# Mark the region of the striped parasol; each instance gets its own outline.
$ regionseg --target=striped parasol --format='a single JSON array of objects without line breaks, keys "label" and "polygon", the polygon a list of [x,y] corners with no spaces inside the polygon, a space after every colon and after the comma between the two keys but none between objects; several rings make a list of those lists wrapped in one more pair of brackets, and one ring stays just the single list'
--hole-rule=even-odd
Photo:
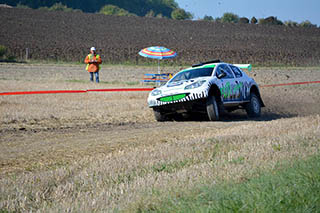
[{"label": "striped parasol", "polygon": [[176,52],[167,48],[160,46],[153,46],[151,47],[145,48],[140,51],[139,54],[140,55],[144,57],[146,57],[160,60],[170,58],[176,57]]},{"label": "striped parasol", "polygon": [[163,59],[173,58],[177,56],[177,54],[176,52],[165,47],[159,46],[154,46],[146,48],[145,48],[140,51],[139,54],[140,55],[144,57],[146,57],[154,59],[158,59],[158,72],[160,75],[160,68],[159,61]]}]

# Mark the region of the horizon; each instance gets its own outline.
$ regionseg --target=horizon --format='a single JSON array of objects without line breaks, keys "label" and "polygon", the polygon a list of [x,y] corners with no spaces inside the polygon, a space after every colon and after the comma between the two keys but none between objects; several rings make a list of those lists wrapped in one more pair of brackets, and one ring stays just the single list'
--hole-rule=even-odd
[{"label": "horizon", "polygon": [[245,17],[250,20],[252,17],[256,17],[258,19],[273,16],[279,18],[277,19],[284,22],[287,21],[293,21],[299,23],[307,20],[319,27],[320,25],[320,13],[317,11],[320,7],[320,0],[308,0],[308,3],[304,3],[307,1],[289,0],[284,0],[280,1],[274,0],[270,0],[266,3],[259,2],[254,0],[245,0],[241,1],[235,0],[201,0],[197,1],[191,0],[176,0],[180,8],[184,9],[192,14],[194,20],[201,19],[206,15],[208,16],[212,16],[213,18],[222,17],[224,13],[229,12],[233,13],[241,17]]}]

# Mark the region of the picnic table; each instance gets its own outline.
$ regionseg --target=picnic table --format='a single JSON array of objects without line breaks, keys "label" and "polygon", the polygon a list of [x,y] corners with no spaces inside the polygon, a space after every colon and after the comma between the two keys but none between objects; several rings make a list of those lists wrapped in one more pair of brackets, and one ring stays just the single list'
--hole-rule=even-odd
[{"label": "picnic table", "polygon": [[142,80],[143,83],[164,83],[171,79],[173,75],[172,73],[168,73],[158,74],[146,73],[148,74],[144,74],[144,76]]}]

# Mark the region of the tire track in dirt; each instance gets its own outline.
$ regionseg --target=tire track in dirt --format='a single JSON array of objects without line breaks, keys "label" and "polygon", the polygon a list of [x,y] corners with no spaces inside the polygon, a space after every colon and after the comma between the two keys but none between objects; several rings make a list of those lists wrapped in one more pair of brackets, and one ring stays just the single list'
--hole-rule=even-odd
[{"label": "tire track in dirt", "polygon": [[[133,149],[147,149],[167,142],[189,140],[207,135],[211,136],[220,132],[227,132],[244,125],[253,126],[265,123],[320,114],[320,95],[320,85],[297,85],[285,87],[261,88],[261,94],[266,106],[262,111],[262,118],[249,120],[243,111],[234,112],[223,118],[221,122],[190,121],[158,123],[153,120],[152,111],[146,105],[147,94],[125,95],[120,96],[109,94],[96,94],[88,96],[61,96],[57,97],[49,96],[34,97],[30,100],[20,97],[0,98],[0,104],[1,110],[7,113],[7,121],[1,121],[0,132],[0,144],[2,148],[0,152],[0,166],[1,174],[51,169],[71,163],[85,156],[93,157],[99,154],[115,154]],[[251,73],[258,81],[264,84],[302,80],[319,79],[319,70],[275,71],[257,71]],[[38,84],[39,78],[27,84],[21,84],[22,81],[11,81],[1,80],[4,87],[28,89],[28,87],[47,86],[47,81],[57,88],[60,84],[55,84],[56,79],[53,77],[42,84]],[[80,111],[83,107],[87,107],[84,98],[88,98],[88,103],[107,103],[102,106],[101,112],[105,117],[100,118],[100,113],[92,113],[86,110]],[[33,114],[32,106],[38,106],[49,107],[38,120],[37,113]],[[14,119],[18,110],[25,110],[30,104],[32,111],[26,111],[20,115],[23,119]],[[110,72],[110,75],[119,74],[119,76],[127,76],[128,72],[121,70]],[[61,84],[65,87],[92,86],[92,84],[69,84]],[[77,68],[73,68],[75,76],[82,72]],[[15,70],[16,66],[6,67],[2,70]],[[2,78],[7,78],[9,72],[1,72]],[[120,117],[122,111],[132,112]],[[71,115],[66,116],[64,111],[66,111]],[[40,65],[36,70],[42,70]],[[24,71],[19,71],[16,75],[20,74]],[[33,73],[30,71],[30,79]],[[79,107],[79,103],[85,103]],[[59,66],[54,68],[59,70]],[[290,73],[290,78],[286,77]]]},{"label": "tire track in dirt", "polygon": [[52,168],[57,166],[66,165],[74,161],[83,157],[94,156],[98,154],[109,154],[134,149],[144,149],[175,140],[190,140],[190,138],[197,138],[206,132],[222,132],[235,127],[257,122],[269,122],[273,120],[312,115],[320,113],[319,107],[313,107],[319,99],[311,99],[315,102],[309,103],[305,103],[303,97],[296,97],[295,102],[289,97],[280,99],[267,97],[272,96],[280,91],[266,91],[262,89],[262,96],[265,97],[266,109],[263,109],[262,117],[258,119],[248,120],[247,115],[243,112],[239,111],[225,116],[222,121],[218,122],[194,121],[155,123],[157,122],[143,123],[98,123],[94,124],[70,126],[66,128],[51,128],[43,130],[37,129],[9,130],[1,130],[1,134],[0,145],[5,148],[4,153],[0,158],[1,166],[0,173],[4,174],[14,172],[25,171],[29,171]]}]

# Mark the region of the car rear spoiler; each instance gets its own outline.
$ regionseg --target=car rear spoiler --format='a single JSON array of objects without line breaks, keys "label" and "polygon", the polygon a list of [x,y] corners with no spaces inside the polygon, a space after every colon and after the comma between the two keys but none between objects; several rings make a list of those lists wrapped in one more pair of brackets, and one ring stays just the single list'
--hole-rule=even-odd
[{"label": "car rear spoiler", "polygon": [[221,60],[217,59],[209,61],[206,62],[202,62],[198,64],[193,64],[192,67],[196,67],[201,66],[208,64],[214,63],[218,63],[223,62]]},{"label": "car rear spoiler", "polygon": [[248,69],[248,71],[251,71],[252,69],[252,65],[250,64],[234,64],[234,66],[236,66],[242,69]]}]

